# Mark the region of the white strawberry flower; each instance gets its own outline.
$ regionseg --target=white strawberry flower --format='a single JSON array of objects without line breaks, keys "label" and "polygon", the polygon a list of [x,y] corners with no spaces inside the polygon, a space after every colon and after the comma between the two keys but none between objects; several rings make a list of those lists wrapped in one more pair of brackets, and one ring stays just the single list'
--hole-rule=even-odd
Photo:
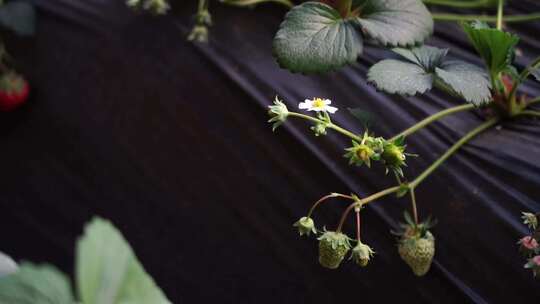
[{"label": "white strawberry flower", "polygon": [[315,98],[313,99],[307,99],[303,102],[299,104],[299,109],[303,109],[309,111],[323,112],[327,112],[333,114],[338,110],[338,108],[330,106],[332,100],[319,98]]}]

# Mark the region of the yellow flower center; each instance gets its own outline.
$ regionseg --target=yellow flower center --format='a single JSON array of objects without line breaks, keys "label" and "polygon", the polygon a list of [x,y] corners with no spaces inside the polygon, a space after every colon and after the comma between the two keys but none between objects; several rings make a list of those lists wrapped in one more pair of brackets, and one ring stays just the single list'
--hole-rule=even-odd
[{"label": "yellow flower center", "polygon": [[315,98],[313,101],[313,107],[316,108],[323,109],[325,107],[325,103],[323,99],[319,98]]}]

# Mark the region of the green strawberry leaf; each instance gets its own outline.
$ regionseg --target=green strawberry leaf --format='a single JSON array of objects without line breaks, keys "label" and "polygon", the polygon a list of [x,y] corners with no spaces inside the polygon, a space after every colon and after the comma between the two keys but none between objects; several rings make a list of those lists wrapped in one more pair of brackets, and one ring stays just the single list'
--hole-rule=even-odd
[{"label": "green strawberry leaf", "polygon": [[110,222],[96,217],[86,226],[84,235],[79,241],[77,247],[76,277],[80,299],[84,304],[122,304],[126,303],[133,304],[166,304],[170,303],[151,277],[146,273],[127,242],[116,228]]},{"label": "green strawberry leaf", "polygon": [[513,34],[501,31],[493,28],[489,28],[485,23],[478,22],[472,23],[464,23],[460,23],[473,45],[484,61],[492,77],[504,70],[512,63],[511,61],[515,47],[519,41],[519,37]]},{"label": "green strawberry leaf", "polygon": [[360,4],[357,3],[359,11],[359,17],[356,18],[356,22],[361,25],[362,32],[379,43],[384,46],[392,46],[407,47],[423,43],[433,32],[434,23],[431,15],[421,0],[365,0]]},{"label": "green strawberry leaf", "polygon": [[440,49],[428,46],[417,47],[419,48],[407,49],[395,48],[393,51],[411,62],[407,62],[391,59],[384,60],[371,67],[368,73],[368,82],[374,84],[378,89],[391,94],[398,94],[408,96],[412,96],[418,93],[422,94],[432,89],[434,78],[432,73],[436,66],[440,65],[449,50],[445,49]]},{"label": "green strawberry leaf", "polygon": [[0,278],[11,274],[17,271],[18,267],[16,263],[12,258],[1,252],[0,253]]},{"label": "green strawberry leaf", "polygon": [[460,61],[445,61],[448,50],[427,46],[410,49],[394,49],[393,51],[408,60],[408,62],[391,59],[384,60],[372,66],[368,72],[368,82],[372,83],[379,89],[391,94],[398,94],[408,96],[414,95],[418,93],[422,94],[433,88],[434,83],[438,87],[463,98],[468,102],[478,105],[491,101],[490,83],[487,74],[479,67]]},{"label": "green strawberry leaf", "polygon": [[16,1],[18,2],[9,2],[0,6],[0,26],[7,28],[22,36],[26,36],[33,35],[35,31],[35,14],[34,7],[30,4],[26,2]]},{"label": "green strawberry leaf", "polygon": [[435,82],[437,86],[442,85],[443,88],[450,88],[456,95],[477,106],[487,103],[491,101],[491,84],[488,75],[480,68],[474,65],[460,61],[454,60],[442,63],[440,67],[437,67],[435,73],[437,77]]},{"label": "green strawberry leaf", "polygon": [[331,71],[346,65],[354,63],[362,52],[363,46],[362,38],[352,21],[342,19],[338,11],[326,4],[315,2],[306,2],[291,9],[282,23],[273,41],[273,52],[280,66],[294,72],[311,73]]},{"label": "green strawberry leaf", "polygon": [[52,266],[46,265],[36,265],[26,262],[21,264],[19,270],[15,273],[0,279],[0,303],[19,304],[75,304],[70,283],[67,277]]},{"label": "green strawberry leaf", "polygon": [[387,59],[377,63],[370,68],[367,75],[368,82],[374,85],[379,90],[392,94],[397,94],[407,96],[412,96],[418,93],[422,94],[431,89],[433,84],[433,75],[427,72],[419,65],[392,59]]},{"label": "green strawberry leaf", "polygon": [[396,48],[392,50],[394,52],[425,69],[427,71],[432,71],[438,66],[442,63],[448,52],[448,49],[441,49],[425,45],[424,46],[410,49]]}]

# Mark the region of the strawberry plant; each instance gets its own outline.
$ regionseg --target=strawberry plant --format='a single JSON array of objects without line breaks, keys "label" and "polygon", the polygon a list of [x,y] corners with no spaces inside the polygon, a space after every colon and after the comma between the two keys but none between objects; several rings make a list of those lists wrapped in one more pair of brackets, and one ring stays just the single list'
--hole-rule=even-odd
[{"label": "strawberry plant", "polygon": [[[423,44],[433,31],[433,19],[422,1],[355,1],[333,1],[307,2],[293,7],[286,16],[274,40],[274,54],[281,67],[306,74],[331,71],[356,61],[361,54],[364,41],[369,41],[381,47],[390,48],[398,58],[385,59],[373,65],[367,73],[367,81],[384,93],[408,96],[418,95],[436,89],[463,100],[465,104],[436,113],[390,138],[378,137],[367,130],[361,135],[333,123],[330,115],[336,112],[337,108],[330,108],[331,101],[318,98],[301,103],[299,108],[316,114],[312,115],[291,111],[277,96],[269,112],[274,130],[288,119],[301,119],[313,124],[312,129],[317,136],[325,135],[328,130],[333,130],[351,139],[353,144],[345,150],[350,164],[368,167],[374,162],[379,162],[386,167],[386,173],[392,172],[397,182],[394,186],[365,197],[334,193],[326,196],[317,201],[303,218],[295,224],[301,233],[314,232],[319,233],[320,264],[328,268],[337,268],[347,252],[353,248],[351,256],[359,266],[365,266],[374,253],[373,249],[362,242],[360,232],[360,217],[362,209],[381,198],[392,194],[402,197],[409,194],[413,216],[405,215],[406,222],[398,234],[398,253],[418,277],[428,272],[435,253],[435,237],[430,230],[434,224],[429,219],[423,222],[419,220],[415,191],[437,168],[475,136],[495,126],[503,120],[540,115],[530,107],[540,101],[540,97],[530,98],[520,93],[520,86],[532,75],[538,79],[540,58],[520,72],[513,64],[515,49],[520,37],[503,30],[504,12],[504,1],[476,1],[474,7],[496,5],[497,17],[479,18],[496,24],[496,28],[483,21],[468,21],[468,15],[453,15],[484,62],[484,67],[453,59],[450,51]],[[422,173],[413,179],[408,178],[405,170],[407,158],[414,156],[406,152],[406,139],[422,128],[450,114],[475,109],[491,109],[485,121],[460,139]],[[349,199],[351,203],[343,213],[336,229],[332,231],[321,231],[316,227],[312,217],[316,207],[331,198]],[[535,274],[539,274],[538,239],[535,233],[520,242],[522,249],[526,247],[527,268],[531,268]],[[353,240],[342,231],[345,221],[353,209],[356,214],[357,233]],[[463,1],[424,1],[433,4],[454,6],[465,5]],[[516,22],[528,19],[522,16]]]},{"label": "strawberry plant", "polygon": [[[299,119],[310,123],[314,136],[324,136],[329,131],[335,131],[350,139],[352,146],[343,148],[349,163],[365,170],[378,161],[396,180],[396,185],[369,195],[331,193],[316,201],[307,214],[294,224],[301,235],[316,235],[319,242],[319,261],[322,266],[333,269],[338,268],[348,254],[359,266],[366,266],[376,251],[362,242],[360,224],[362,209],[382,198],[391,195],[410,198],[412,216],[407,213],[398,236],[398,253],[416,275],[421,276],[428,272],[435,253],[435,237],[431,230],[434,221],[419,219],[415,192],[423,182],[464,145],[479,134],[494,127],[504,120],[513,120],[527,117],[540,117],[540,113],[531,106],[540,102],[540,96],[532,98],[521,92],[520,88],[531,76],[540,81],[540,57],[519,72],[514,63],[519,37],[503,29],[503,22],[522,22],[540,19],[540,14],[504,16],[505,0],[325,0],[297,3],[287,0],[220,0],[225,4],[240,6],[252,6],[265,2],[271,2],[283,5],[289,9],[274,38],[272,51],[279,66],[294,73],[310,74],[330,72],[355,63],[361,57],[366,43],[392,51],[397,56],[375,63],[367,72],[367,81],[381,92],[406,96],[420,95],[432,90],[439,90],[462,100],[464,104],[437,112],[390,138],[379,137],[366,129],[360,135],[335,123],[331,119],[338,109],[331,105],[331,100],[323,98],[307,99],[298,106],[307,113],[291,111],[277,96],[269,108],[270,122],[274,131],[289,119]],[[418,156],[407,152],[406,139],[417,131],[442,118],[455,113],[483,109],[486,120],[468,132],[419,175],[413,178],[407,177],[406,166],[410,159]],[[433,33],[434,24],[436,20],[457,21],[484,63],[480,66],[452,58],[452,51],[423,44]],[[342,215],[335,230],[319,230],[312,218],[317,206],[333,198],[345,199],[351,202]],[[211,24],[209,0],[199,0],[195,25],[188,39],[201,42],[208,40],[208,28]],[[540,273],[539,237],[536,225],[533,234],[522,239],[519,243],[527,259],[526,267],[532,269],[535,275]],[[427,8],[431,5],[454,8],[495,8],[497,15],[480,15],[432,13]],[[356,216],[356,238],[350,238],[343,230],[344,224],[353,210]],[[358,116],[358,110],[352,110],[350,114]],[[527,212],[529,224],[533,218]]]}]

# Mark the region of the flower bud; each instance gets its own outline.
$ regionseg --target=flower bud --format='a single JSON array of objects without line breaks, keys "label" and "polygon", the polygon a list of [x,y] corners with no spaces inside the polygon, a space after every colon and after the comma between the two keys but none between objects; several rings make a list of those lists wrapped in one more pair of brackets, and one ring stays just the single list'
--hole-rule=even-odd
[{"label": "flower bud", "polygon": [[311,127],[311,129],[317,137],[323,135],[327,135],[327,130],[326,132],[327,124],[325,123],[317,123],[317,124]]},{"label": "flower bud", "polygon": [[272,105],[268,107],[269,109],[268,113],[271,118],[268,122],[273,123],[272,130],[275,131],[279,126],[285,122],[289,114],[289,112],[287,106],[276,96],[274,101],[274,105]]},{"label": "flower bud", "polygon": [[522,212],[522,215],[523,223],[527,225],[530,229],[535,230],[538,226],[538,218],[535,214],[526,212]]},{"label": "flower bud", "polygon": [[316,234],[316,230],[313,219],[309,217],[302,217],[302,218],[297,221],[297,222],[292,225],[295,227],[297,227],[299,232],[300,236],[304,235],[304,234],[308,236],[312,233]]},{"label": "flower bud", "polygon": [[538,255],[534,257],[528,260],[528,261],[524,266],[524,268],[530,269],[532,270],[535,277],[540,275],[540,255]]},{"label": "flower bud", "polygon": [[540,247],[536,239],[531,236],[526,236],[521,239],[518,243],[520,245],[520,249],[519,249],[522,254],[528,257],[534,254],[539,250],[540,250]]},{"label": "flower bud", "polygon": [[389,143],[384,146],[384,151],[382,155],[383,160],[390,166],[393,167],[400,167],[404,165],[406,157],[404,153],[404,148],[393,143]]},{"label": "flower bud", "polygon": [[195,25],[192,30],[188,37],[188,40],[202,43],[208,41],[208,29],[206,26],[202,25]]}]

